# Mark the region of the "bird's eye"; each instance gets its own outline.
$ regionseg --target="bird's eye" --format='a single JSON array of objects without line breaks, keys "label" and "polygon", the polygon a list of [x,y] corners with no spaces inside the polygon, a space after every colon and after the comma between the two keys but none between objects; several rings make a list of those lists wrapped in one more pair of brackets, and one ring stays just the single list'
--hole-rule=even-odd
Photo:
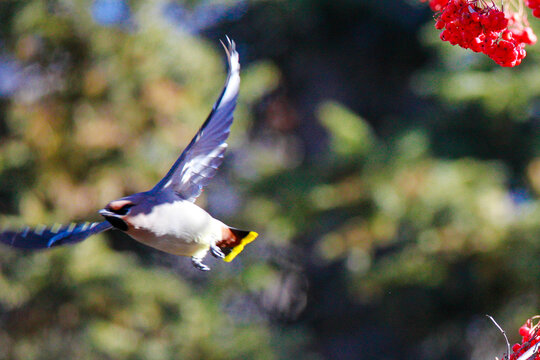
[{"label": "bird's eye", "polygon": [[133,204],[127,204],[116,210],[113,210],[111,211],[118,215],[127,215],[132,207],[135,205]]}]

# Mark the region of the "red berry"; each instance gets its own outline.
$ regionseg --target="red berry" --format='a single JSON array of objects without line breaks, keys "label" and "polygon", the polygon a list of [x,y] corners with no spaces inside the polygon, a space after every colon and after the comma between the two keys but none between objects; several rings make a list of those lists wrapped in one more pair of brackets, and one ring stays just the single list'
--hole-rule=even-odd
[{"label": "red berry", "polygon": [[445,25],[445,24],[442,20],[438,19],[435,25],[436,30],[437,29],[440,30],[444,29]]},{"label": "red berry", "polygon": [[535,35],[533,31],[530,27],[526,27],[524,30],[524,42],[530,45],[534,45],[535,44],[537,40],[537,36]]}]

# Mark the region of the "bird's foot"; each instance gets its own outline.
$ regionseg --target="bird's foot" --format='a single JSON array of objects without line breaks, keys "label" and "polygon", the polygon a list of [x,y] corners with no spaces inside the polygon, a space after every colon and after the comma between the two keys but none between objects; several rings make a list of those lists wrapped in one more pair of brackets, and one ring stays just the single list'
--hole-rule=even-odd
[{"label": "bird's foot", "polygon": [[214,244],[210,246],[210,250],[212,255],[216,258],[222,259],[225,258],[225,254],[222,251],[217,245]]},{"label": "bird's foot", "polygon": [[202,259],[195,257],[191,257],[191,260],[194,267],[199,270],[204,271],[209,271],[210,269],[208,266],[202,263]]}]

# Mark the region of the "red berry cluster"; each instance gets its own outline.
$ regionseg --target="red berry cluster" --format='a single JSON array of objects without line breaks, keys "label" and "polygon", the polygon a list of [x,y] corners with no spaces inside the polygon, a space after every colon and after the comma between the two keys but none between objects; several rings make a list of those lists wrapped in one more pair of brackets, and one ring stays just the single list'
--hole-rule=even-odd
[{"label": "red berry cluster", "polygon": [[520,64],[526,53],[523,42],[519,41],[521,36],[516,38],[508,28],[509,20],[504,13],[494,5],[484,7],[480,7],[477,0],[450,0],[438,18],[435,27],[443,31],[440,36],[443,41],[448,41],[453,45],[458,45],[466,49],[470,49],[476,52],[483,52],[500,65],[513,67]]},{"label": "red berry cluster", "polygon": [[[525,45],[536,43],[536,36],[528,25],[524,16],[519,16],[509,11],[503,13],[492,1],[490,5],[482,0],[429,0],[430,7],[439,13],[434,27],[442,31],[440,35],[441,39],[455,45],[478,52],[484,53],[501,66],[512,67],[519,65],[526,54]],[[540,5],[540,0],[527,0],[536,1]]]},{"label": "red berry cluster", "polygon": [[533,16],[540,18],[540,0],[525,0],[525,4],[530,8],[532,9]]},{"label": "red berry cluster", "polygon": [[[528,350],[530,349],[540,342],[540,323],[533,325],[533,320],[540,317],[536,316],[531,319],[528,319],[523,326],[519,329],[519,333],[522,337],[522,344],[516,343],[512,348],[512,354],[510,354],[509,360],[516,360]],[[535,360],[540,360],[540,353],[537,351],[526,359]]]},{"label": "red berry cluster", "polygon": [[495,8],[493,10],[489,8],[483,9],[477,6],[476,1],[460,0],[450,0],[446,7],[437,19],[435,26],[438,30],[443,30],[440,36],[443,41],[448,41],[453,45],[458,45],[467,49],[469,48],[476,52],[483,52],[486,47],[490,47],[497,39],[501,31],[507,27],[509,21],[505,18],[504,13]]}]

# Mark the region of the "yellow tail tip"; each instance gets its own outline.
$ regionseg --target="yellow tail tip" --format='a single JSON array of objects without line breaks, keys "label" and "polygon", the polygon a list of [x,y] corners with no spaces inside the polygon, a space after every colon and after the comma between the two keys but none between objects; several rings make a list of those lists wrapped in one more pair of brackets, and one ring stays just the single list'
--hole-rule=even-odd
[{"label": "yellow tail tip", "polygon": [[242,239],[239,245],[235,246],[228,255],[227,254],[223,260],[226,262],[231,262],[238,254],[242,252],[245,246],[246,245],[250,243],[257,238],[258,234],[258,233],[252,231],[250,232],[249,232],[247,236]]}]

